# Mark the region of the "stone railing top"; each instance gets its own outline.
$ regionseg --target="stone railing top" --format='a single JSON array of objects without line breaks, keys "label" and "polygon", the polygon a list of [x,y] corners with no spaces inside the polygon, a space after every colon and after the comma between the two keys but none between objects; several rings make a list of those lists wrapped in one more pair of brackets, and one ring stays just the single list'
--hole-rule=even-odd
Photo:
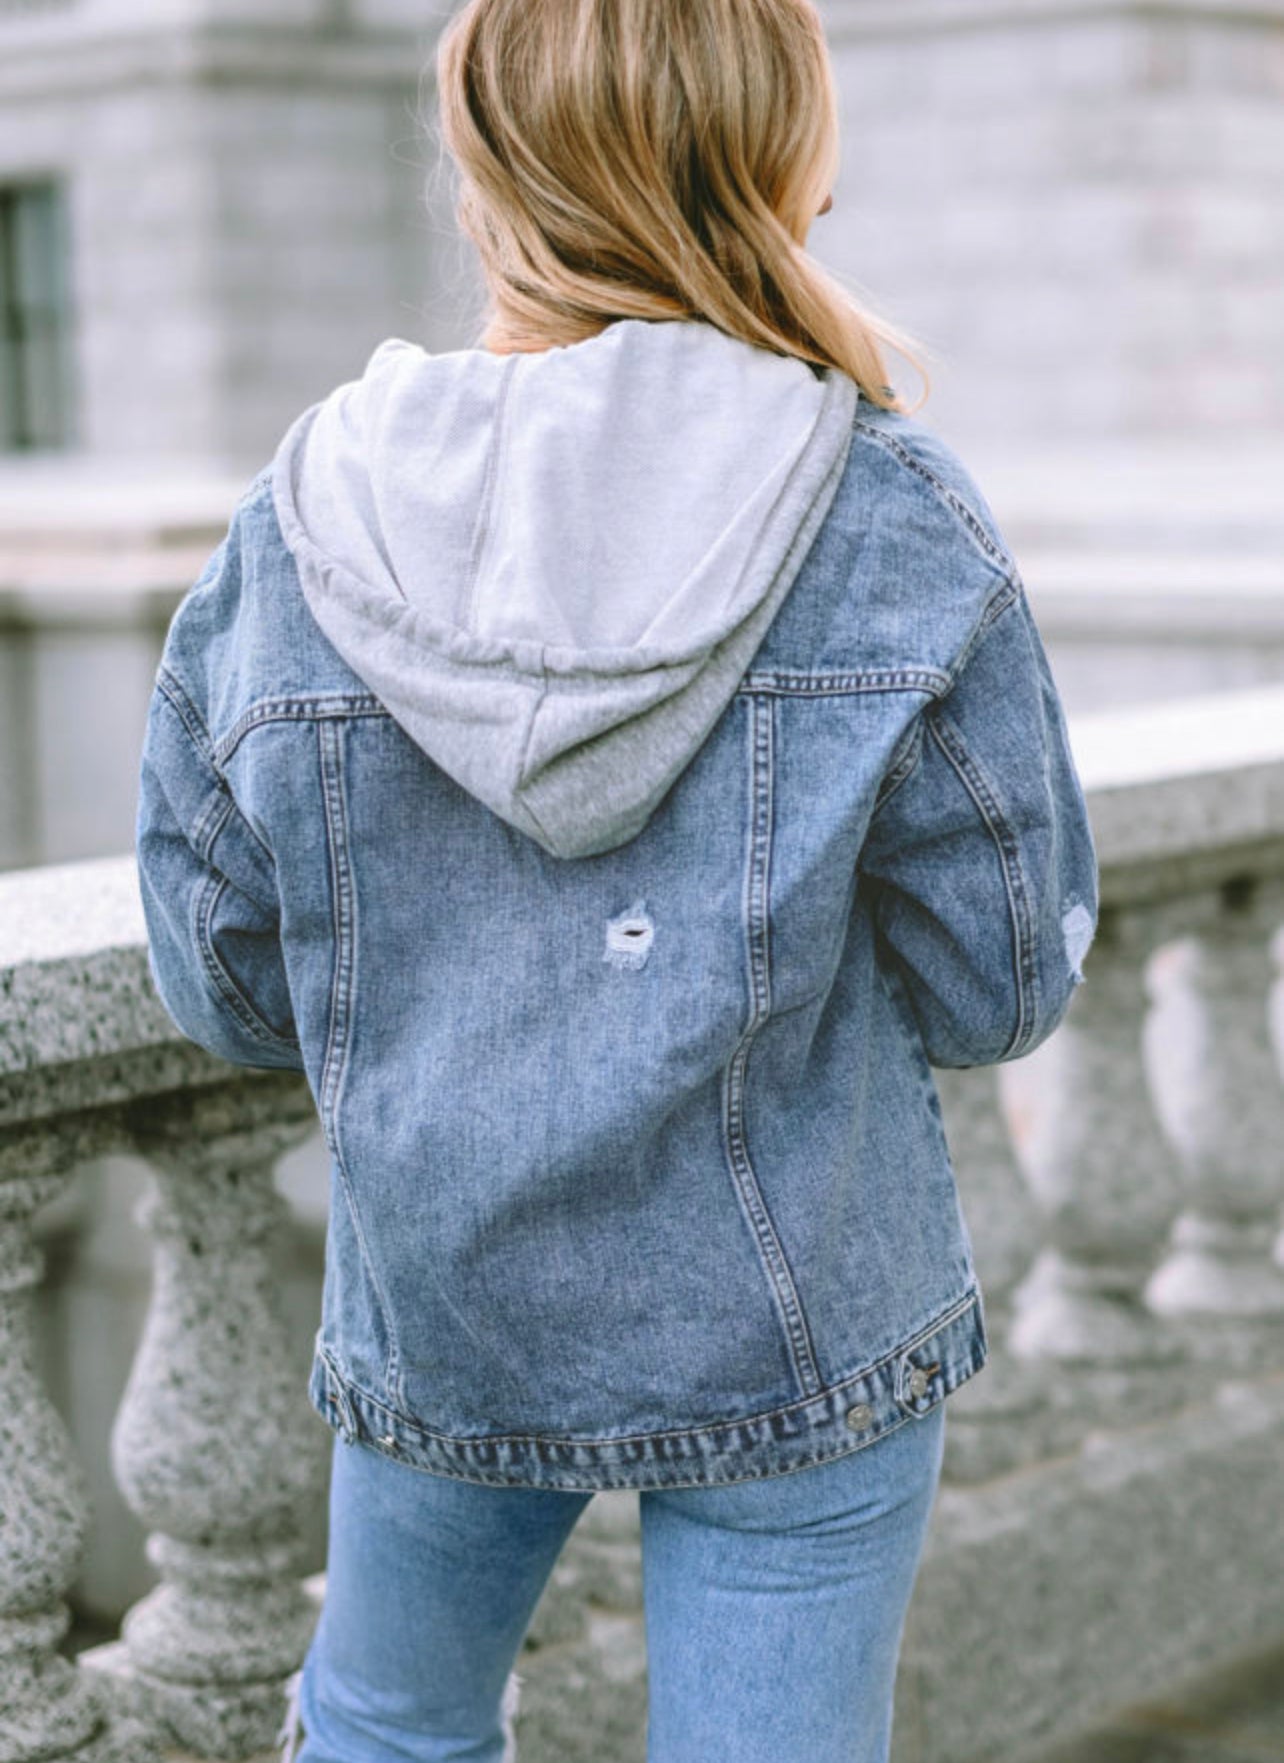
[{"label": "stone railing top", "polygon": [[[62,966],[75,967],[87,957],[128,950],[131,959],[144,941],[144,918],[133,858],[122,856],[0,873],[0,990],[6,999],[16,978],[29,968],[38,965],[50,974]],[[0,1024],[5,1023],[12,1012],[0,1006]]]},{"label": "stone railing top", "polygon": [[1273,687],[1195,696],[1128,710],[1093,713],[1074,719],[1071,730],[1074,753],[1090,806],[1102,877],[1102,901],[1115,902],[1165,898],[1263,871],[1284,873],[1284,687]]},{"label": "stone railing top", "polygon": [[158,1000],[148,970],[144,923],[133,857],[121,857],[0,874],[0,1126],[125,1101],[141,1095],[225,1080],[229,1068],[180,1036]]}]

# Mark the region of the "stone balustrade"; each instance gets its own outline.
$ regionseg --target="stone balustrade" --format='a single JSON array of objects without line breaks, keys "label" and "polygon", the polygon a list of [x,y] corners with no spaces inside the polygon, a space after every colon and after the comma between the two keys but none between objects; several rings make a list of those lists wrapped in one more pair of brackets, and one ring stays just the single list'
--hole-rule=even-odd
[{"label": "stone balustrade", "polygon": [[[986,1297],[993,1356],[984,1373],[951,1397],[945,1479],[909,1620],[898,1688],[896,1763],[988,1763],[1034,1756],[1115,1709],[1284,1639],[1284,1540],[1275,1491],[1284,1436],[1284,1091],[1279,1075],[1284,1043],[1284,690],[1272,689],[1078,720],[1073,730],[1102,862],[1102,924],[1067,1022],[1035,1055],[1001,1068],[939,1074],[942,1099]],[[301,1078],[234,1070],[178,1038],[150,988],[133,864],[126,858],[0,875],[0,1757],[7,1763],[143,1763],[166,1756],[238,1759],[270,1752],[315,1615],[315,1585],[301,1581],[300,1526],[321,1497],[329,1438],[287,1366],[271,1251],[284,1214],[273,1162],[314,1128],[313,1102]],[[88,1518],[84,1478],[36,1369],[30,1316],[41,1269],[32,1223],[86,1160],[122,1150],[146,1160],[154,1180],[140,1218],[155,1247],[152,1302],[111,1443],[116,1483],[145,1527],[158,1585],[127,1614],[118,1639],[71,1662],[58,1652]],[[641,1759],[646,1699],[636,1495],[606,1492],[588,1507],[536,1614],[522,1659],[518,1737],[525,1763]]]}]

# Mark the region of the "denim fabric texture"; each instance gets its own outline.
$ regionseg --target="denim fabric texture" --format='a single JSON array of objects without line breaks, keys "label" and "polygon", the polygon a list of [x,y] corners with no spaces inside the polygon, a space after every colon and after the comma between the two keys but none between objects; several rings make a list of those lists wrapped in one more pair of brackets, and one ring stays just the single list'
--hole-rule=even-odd
[{"label": "denim fabric texture", "polygon": [[[732,1486],[643,1490],[639,1497],[647,1670],[647,1754],[652,1763],[783,1763],[888,1763],[897,1653],[940,1473],[946,1407],[938,1404],[920,1425],[897,1432],[878,1446],[805,1471]],[[521,1643],[559,1554],[592,1494],[480,1487],[421,1473],[369,1447],[337,1445],[334,1452],[326,1601],[283,1736],[291,1763],[456,1763],[512,1763],[518,1752],[513,1722],[522,1709]]]},{"label": "denim fabric texture", "polygon": [[[953,452],[923,424],[853,399],[824,513],[765,631],[707,732],[692,724],[687,760],[636,831],[633,803],[622,807],[620,841],[586,856],[558,856],[434,760],[319,625],[282,526],[271,467],[250,484],[224,540],[173,619],[157,676],[142,755],[137,848],[155,986],[182,1032],[233,1063],[305,1072],[330,1154],[332,1188],[324,1293],[309,1395],[336,1431],[406,1464],[480,1483],[572,1490],[720,1485],[825,1463],[925,1418],[986,1359],[983,1307],[930,1069],[1019,1058],[1054,1030],[1073,996],[1098,909],[1094,849],[1060,703],[1017,568],[980,493]],[[540,654],[487,637],[482,680],[538,673]],[[496,729],[483,688],[454,712],[483,745]],[[467,658],[467,633],[447,633],[453,659]]]}]

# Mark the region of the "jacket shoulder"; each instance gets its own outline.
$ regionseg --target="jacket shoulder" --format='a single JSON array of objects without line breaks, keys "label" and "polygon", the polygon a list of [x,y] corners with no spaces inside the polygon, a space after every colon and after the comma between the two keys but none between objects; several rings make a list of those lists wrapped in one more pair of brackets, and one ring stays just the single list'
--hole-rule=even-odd
[{"label": "jacket shoulder", "polygon": [[927,424],[900,413],[884,410],[861,398],[853,421],[852,456],[862,473],[877,469],[907,513],[931,505],[955,527],[960,538],[966,539],[992,569],[1005,577],[1017,576],[1017,567],[995,516],[969,469],[951,446]]},{"label": "jacket shoulder", "polygon": [[909,668],[953,676],[1001,597],[1010,598],[1018,578],[1015,565],[990,508],[957,454],[924,424],[861,400],[853,418],[848,456],[831,508],[796,589],[785,603],[755,663],[755,668],[847,672],[864,669],[892,672]]}]

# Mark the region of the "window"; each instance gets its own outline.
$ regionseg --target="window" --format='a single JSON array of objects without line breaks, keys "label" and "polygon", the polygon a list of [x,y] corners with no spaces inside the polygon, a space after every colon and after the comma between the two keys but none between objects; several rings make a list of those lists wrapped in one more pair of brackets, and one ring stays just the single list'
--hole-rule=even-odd
[{"label": "window", "polygon": [[57,449],[71,441],[68,280],[62,191],[56,183],[0,186],[0,450]]}]

